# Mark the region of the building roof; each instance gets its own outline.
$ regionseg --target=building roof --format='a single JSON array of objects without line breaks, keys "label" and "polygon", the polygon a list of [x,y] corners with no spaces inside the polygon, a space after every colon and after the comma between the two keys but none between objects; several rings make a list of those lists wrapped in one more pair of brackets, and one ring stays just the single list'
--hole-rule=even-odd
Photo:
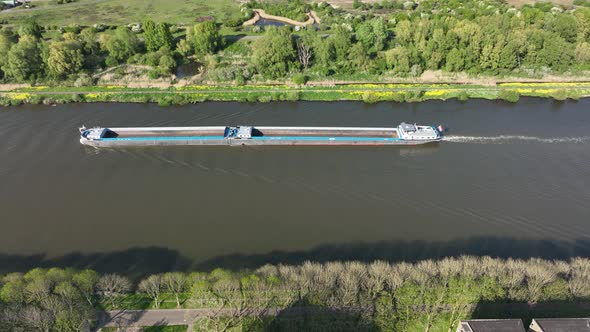
[{"label": "building roof", "polygon": [[525,330],[522,321],[519,319],[478,319],[474,320],[469,320],[460,322],[460,327],[462,327],[462,331],[467,332],[525,332]]},{"label": "building roof", "polygon": [[580,332],[590,332],[590,318],[548,318],[546,319],[534,319],[533,322],[536,322],[539,327],[545,332],[569,332],[573,331]]}]

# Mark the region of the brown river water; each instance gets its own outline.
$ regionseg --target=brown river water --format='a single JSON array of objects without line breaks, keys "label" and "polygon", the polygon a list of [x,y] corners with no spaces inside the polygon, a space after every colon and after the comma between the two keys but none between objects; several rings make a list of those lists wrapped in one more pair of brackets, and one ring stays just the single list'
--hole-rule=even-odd
[{"label": "brown river water", "polygon": [[[476,100],[463,103],[455,101],[408,104],[383,103],[372,105],[351,102],[317,103],[310,102],[254,104],[212,103],[173,107],[137,104],[74,104],[51,107],[38,105],[5,108],[0,113],[0,272],[31,267],[57,265],[137,272],[176,269],[207,269],[216,265],[230,268],[253,267],[268,263],[297,263],[306,260],[412,260],[462,254],[520,257],[564,258],[590,255],[590,100],[562,102],[524,98],[516,104]],[[77,126],[305,125],[310,126],[395,126],[402,121],[446,126],[450,129],[444,142],[418,147],[157,147],[99,150],[79,145]]]}]

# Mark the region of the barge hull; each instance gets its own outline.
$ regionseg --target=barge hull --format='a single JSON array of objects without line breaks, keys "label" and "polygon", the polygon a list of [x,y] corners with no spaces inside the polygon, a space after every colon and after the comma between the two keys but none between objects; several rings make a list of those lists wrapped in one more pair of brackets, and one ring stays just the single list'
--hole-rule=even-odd
[{"label": "barge hull", "polygon": [[225,146],[299,146],[348,146],[417,145],[441,141],[441,135],[434,127],[403,124],[396,128],[386,127],[369,128],[365,127],[274,127],[266,126],[254,127],[250,126],[226,127],[219,126],[203,127],[151,127],[107,128],[99,127],[88,129],[80,128],[81,135],[80,142],[84,145],[99,147],[148,146],[170,146],[177,145],[204,146],[208,145]]},{"label": "barge hull", "polygon": [[114,147],[137,146],[232,146],[373,146],[396,145],[417,145],[438,142],[439,140],[426,141],[422,140],[418,141],[394,140],[387,141],[383,140],[304,140],[297,139],[287,140],[228,140],[224,139],[212,140],[203,140],[199,139],[193,140],[184,140],[180,139],[170,140],[133,140],[119,139],[107,141],[108,140],[95,141],[81,140],[82,144],[95,147]]}]

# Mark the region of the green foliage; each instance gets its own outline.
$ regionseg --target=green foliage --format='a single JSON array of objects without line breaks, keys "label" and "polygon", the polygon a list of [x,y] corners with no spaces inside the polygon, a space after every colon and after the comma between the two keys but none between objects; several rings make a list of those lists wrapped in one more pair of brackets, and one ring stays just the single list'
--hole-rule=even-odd
[{"label": "green foliage", "polygon": [[519,97],[519,93],[517,91],[511,90],[505,89],[507,90],[501,90],[498,96],[498,98],[506,101],[514,103],[518,101],[520,96]]},{"label": "green foliage", "polygon": [[177,64],[173,57],[170,55],[162,55],[159,60],[159,66],[162,71],[166,73],[172,73],[175,71]]},{"label": "green foliage", "polygon": [[120,63],[125,61],[132,56],[138,51],[139,47],[139,42],[135,34],[125,27],[120,27],[116,29],[116,30],[114,35],[107,39],[105,47],[109,54],[109,57]]},{"label": "green foliage", "polygon": [[46,61],[50,73],[55,76],[63,78],[65,76],[79,72],[83,65],[84,61],[84,57],[81,43],[77,41],[65,41],[61,42],[55,42],[50,45],[49,51],[49,55]]},{"label": "green foliage", "polygon": [[162,48],[172,49],[174,39],[170,30],[170,26],[166,23],[159,23],[157,24],[150,20],[144,20],[142,24],[144,32],[144,38],[146,49],[151,52],[157,51]]},{"label": "green foliage", "polygon": [[270,27],[266,32],[264,36],[256,41],[253,46],[253,59],[259,73],[268,78],[277,78],[286,76],[290,68],[295,67],[296,52],[294,47],[290,29],[285,27],[281,28]]},{"label": "green foliage", "polygon": [[212,54],[219,50],[222,44],[222,39],[215,23],[211,21],[206,21],[195,25],[192,29],[189,29],[187,38],[190,42],[192,49],[196,55],[202,57],[209,54]]},{"label": "green foliage", "polygon": [[37,23],[36,19],[32,18],[31,18],[25,21],[20,27],[18,31],[19,36],[22,37],[27,36],[31,36],[37,39],[41,38],[42,36],[43,28]]},{"label": "green foliage", "polygon": [[293,77],[293,83],[297,85],[305,85],[307,82],[309,78],[307,75],[303,74],[295,74]]},{"label": "green foliage", "polygon": [[31,35],[26,35],[21,38],[17,44],[12,47],[8,53],[6,65],[2,68],[6,75],[20,82],[34,79],[37,77],[41,76],[43,68],[43,60],[41,56],[41,47],[38,40]]},{"label": "green foliage", "polygon": [[379,51],[383,50],[386,44],[388,37],[388,32],[384,20],[381,18],[376,18],[370,21],[366,21],[359,25],[356,30],[356,39],[361,42],[366,51],[372,50]]}]

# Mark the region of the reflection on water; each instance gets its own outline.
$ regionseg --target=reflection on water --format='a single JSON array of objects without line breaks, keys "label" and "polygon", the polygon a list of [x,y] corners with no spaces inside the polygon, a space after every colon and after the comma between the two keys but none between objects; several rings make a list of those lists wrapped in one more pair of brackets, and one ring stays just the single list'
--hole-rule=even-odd
[{"label": "reflection on water", "polygon": [[260,18],[254,25],[264,27],[271,26],[279,27],[287,25],[286,23],[278,21],[267,19]]},{"label": "reflection on water", "polygon": [[[141,247],[161,247],[191,261],[212,263],[233,257],[256,257],[256,262],[271,260],[276,249],[287,259],[300,252],[318,260],[322,257],[359,258],[357,250],[346,245],[364,243],[368,249],[381,243],[439,243],[441,248],[453,247],[454,253],[478,253],[476,249],[463,247],[456,239],[491,238],[550,243],[538,246],[540,252],[558,243],[571,249],[565,251],[582,253],[590,235],[586,223],[589,218],[590,180],[590,115],[587,111],[590,101],[556,103],[535,99],[524,99],[515,104],[489,101],[429,102],[419,104],[305,103],[272,103],[262,104],[212,103],[164,108],[153,105],[102,104],[12,107],[0,113],[0,184],[0,255],[48,254],[50,258],[80,252],[83,257]],[[255,125],[361,126],[395,126],[401,121],[444,125],[454,128],[442,143],[416,147],[156,147],[99,150],[79,145],[76,128],[82,125],[124,126]],[[488,241],[482,253],[502,252],[503,241]],[[315,248],[333,248],[327,251],[315,252]]]}]

